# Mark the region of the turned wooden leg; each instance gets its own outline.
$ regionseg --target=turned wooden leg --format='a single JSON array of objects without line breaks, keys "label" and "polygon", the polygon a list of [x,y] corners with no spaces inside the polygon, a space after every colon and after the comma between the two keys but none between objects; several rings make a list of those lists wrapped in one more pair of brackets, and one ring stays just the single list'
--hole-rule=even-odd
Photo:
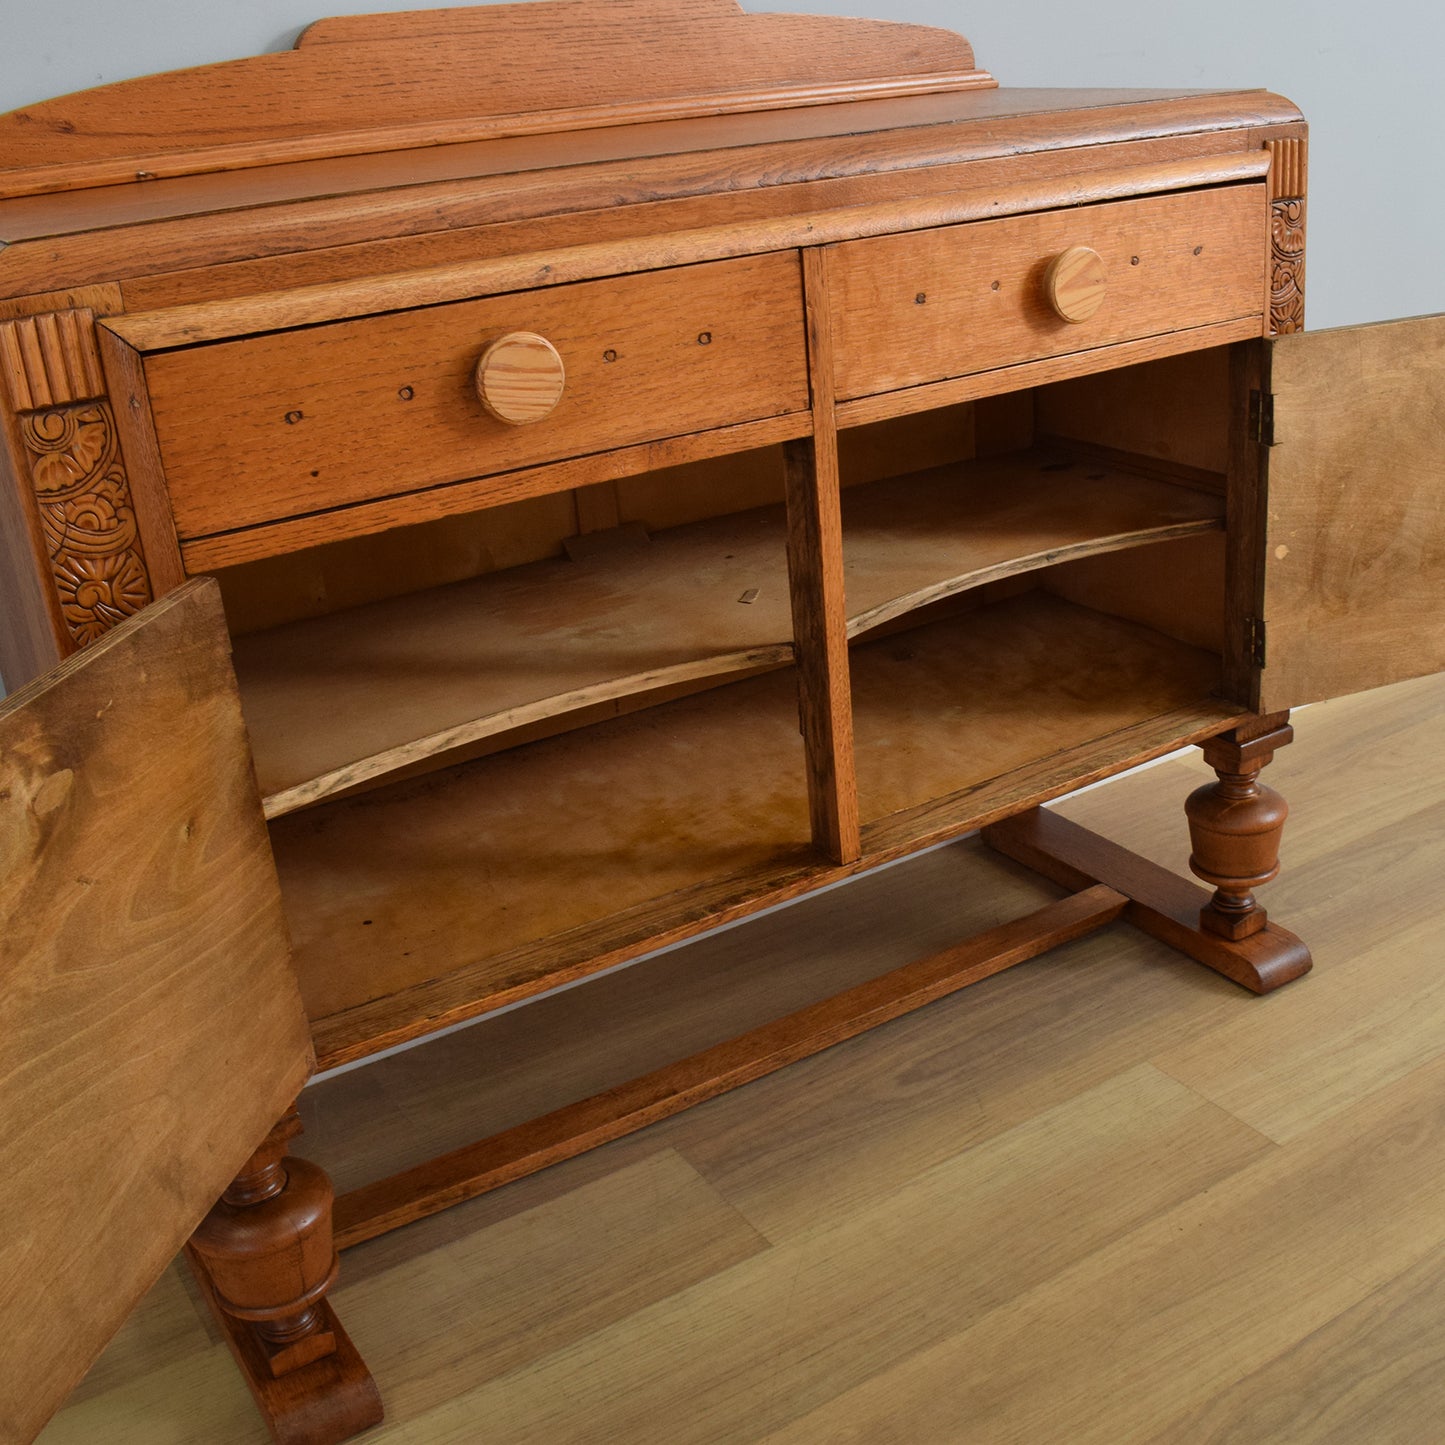
[{"label": "turned wooden leg", "polygon": [[1311,970],[1310,952],[1298,937],[1268,920],[1253,891],[1278,873],[1278,846],[1287,808],[1278,794],[1258,783],[1258,771],[1293,737],[1286,713],[1255,718],[1200,745],[1219,780],[1196,790],[1185,803],[1193,843],[1192,871],[1215,888],[1212,895],[1166,868],[1133,853],[1047,809],[1034,809],[983,829],[983,838],[991,847],[1073,891],[1102,883],[1130,899],[1123,915],[1128,922],[1256,993],[1267,993]]},{"label": "turned wooden leg", "polygon": [[287,1154],[289,1143],[302,1129],[294,1107],[273,1129],[193,1235],[187,1254],[275,1439],[286,1445],[333,1445],[381,1421],[383,1409],[374,1382],[325,1298],[339,1270],[332,1232],[333,1186],[319,1166]]},{"label": "turned wooden leg", "polygon": [[1258,775],[1277,749],[1293,740],[1286,713],[1259,719],[1257,723],[1211,739],[1200,746],[1206,761],[1215,770],[1219,781],[1197,788],[1185,803],[1192,845],[1190,870],[1217,890],[1200,912],[1200,927],[1217,936],[1237,942],[1265,929],[1267,914],[1254,898],[1254,890],[1275,877],[1279,870],[1279,844],[1289,807],[1276,791],[1259,783]]}]

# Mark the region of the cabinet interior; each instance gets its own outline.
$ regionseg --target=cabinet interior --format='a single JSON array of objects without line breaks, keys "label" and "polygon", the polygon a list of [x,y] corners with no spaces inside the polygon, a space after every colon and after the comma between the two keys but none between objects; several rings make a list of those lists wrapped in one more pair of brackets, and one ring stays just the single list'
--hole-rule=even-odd
[{"label": "cabinet interior", "polygon": [[[467,516],[235,567],[221,574],[248,724],[321,1062],[338,1062],[572,979],[755,906],[761,895],[793,896],[840,870],[810,842],[807,758],[800,734],[781,446],[519,501]],[[865,864],[976,823],[994,808],[1050,793],[1048,760],[1067,756],[1067,777],[1128,766],[1154,745],[1239,711],[1219,698],[1223,642],[1225,481],[1230,427],[1227,350],[1220,348],[848,429],[841,432],[842,536],[857,789]]]}]

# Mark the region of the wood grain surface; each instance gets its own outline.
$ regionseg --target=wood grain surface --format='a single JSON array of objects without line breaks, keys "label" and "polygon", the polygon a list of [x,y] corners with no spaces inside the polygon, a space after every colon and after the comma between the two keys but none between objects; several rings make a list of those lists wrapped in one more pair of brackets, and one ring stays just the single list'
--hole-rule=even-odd
[{"label": "wood grain surface", "polygon": [[[995,84],[974,66],[968,41],[947,31],[864,20],[788,15],[753,15],[700,0],[661,5],[654,0],[553,0],[538,11],[518,5],[477,11],[446,29],[447,64],[435,66],[436,28],[394,16],[384,31],[324,26],[294,51],[140,78],[42,103],[0,118],[6,163],[0,174],[0,195],[23,195],[341,155],[396,150],[504,135],[578,130],[679,116],[762,110],[879,95],[974,89]],[[113,129],[118,110],[130,119],[123,135]]]},{"label": "wood grain surface", "polygon": [[863,828],[864,852],[855,864],[828,866],[811,850],[790,851],[755,869],[701,883],[588,924],[412,985],[402,992],[312,1022],[320,1066],[338,1067],[476,1016],[483,998],[499,1006],[604,972],[615,966],[802,896],[1053,799],[1211,737],[1242,718],[1237,705],[1200,698],[1101,738],[1094,738]]},{"label": "wood grain surface", "polygon": [[544,337],[525,332],[513,332],[504,335],[488,345],[478,360],[474,379],[477,393],[485,410],[496,419],[512,425],[534,424],[549,416],[563,396],[566,380],[565,366],[555,347]]},{"label": "wood grain surface", "polygon": [[916,415],[944,405],[955,405],[978,399],[1004,397],[1025,388],[1038,387],[1173,358],[1260,336],[1260,317],[1248,316],[1229,322],[1192,328],[1036,360],[1027,360],[970,375],[921,384],[841,403],[838,409],[841,426],[869,424],[884,419]]},{"label": "wood grain surface", "polygon": [[172,303],[205,298],[215,277],[183,271],[242,263],[284,285],[293,264],[316,278],[369,275],[516,251],[491,227],[546,217],[537,242],[545,250],[559,226],[569,244],[597,238],[589,229],[577,235],[577,211],[592,213],[585,224],[616,236],[618,217],[652,214],[641,235],[725,223],[920,194],[943,197],[961,190],[1005,190],[1023,178],[1048,176],[1050,188],[1071,176],[1074,202],[1108,194],[1115,169],[1158,168],[1160,161],[1234,157],[1236,174],[1265,175],[1268,155],[1251,141],[1251,127],[1270,127],[1273,134],[1300,118],[1294,106],[1264,92],[1182,97],[1165,92],[1013,90],[828,107],[779,115],[631,127],[532,140],[502,140],[373,158],[306,163],[235,175],[152,182],[0,203],[0,272],[16,290],[50,290],[113,278],[117,244],[125,250],[127,279],[154,277]]},{"label": "wood grain surface", "polygon": [[[1232,726],[1255,695],[1232,588],[1268,504],[1263,465],[1241,468],[1238,363],[1225,385],[1215,357],[1100,382],[1094,373],[1250,339],[1269,326],[1268,205],[1303,146],[1297,111],[1275,96],[999,95],[962,38],[909,25],[742,12],[728,0],[547,0],[535,5],[322,21],[291,54],[128,83],[0,118],[0,290],[51,292],[105,278],[121,289],[102,316],[105,366],[163,595],[199,566],[256,563],[232,589],[249,621],[333,613],[260,633],[241,645],[283,903],[233,898],[295,947],[301,1002],[324,1065],[346,1064],[574,984],[602,985],[617,965],[1024,812],[1064,861],[1016,822],[997,836],[1074,896],[997,917],[981,933],[800,1003],[527,1112],[495,1136],[353,1191],[342,1234],[354,1246],[814,1054],[1027,958],[1123,916],[1261,992],[1309,966],[1299,941],[1272,922],[1241,946],[1194,938],[1199,889],[1035,805]],[[736,1348],[725,1339],[662,1370],[688,1387],[690,1411],[663,1411],[648,1378],[611,1395],[573,1388],[561,1348],[503,1347],[541,1437],[643,1441],[657,1419],[678,1439],[943,1439],[990,1423],[995,1380],[1024,1379],[1023,1438],[1066,1435],[1076,1409],[1093,1439],[1104,1393],[1089,1370],[1037,1371],[1019,1345],[1036,1334],[1078,1347],[1062,1306],[975,1340],[973,1315],[865,1309],[891,1235],[874,1211],[851,1237],[861,1267],[825,1299],[812,1362],[756,1389],[737,1420],[720,1426],[706,1369]],[[993,1298],[970,1257],[954,1305],[1005,1310],[1106,1257],[1125,1229],[1170,1242],[1158,1220],[1271,1156],[1268,1133],[1180,1078],[1138,1058],[1049,1101],[1023,1149],[1024,1174],[1053,1132],[1074,1136],[1070,1162],[1034,1195],[1011,1195],[1006,1169],[983,1188],[980,1248],[1009,1259],[1002,1221],[1050,1222],[1093,1202],[1077,1139],[1141,1134],[1150,1159],[1102,1171],[1129,1200],[1124,1223],[1018,1269],[1016,1294]],[[646,1176],[687,1193],[719,1229],[723,1320],[767,1303],[791,1330],[792,1292],[744,1291],[752,1256],[801,1240],[788,1174],[744,1161],[733,1131],[711,1151]],[[964,407],[948,465],[850,486],[841,432],[875,423],[874,452],[906,443],[920,411]],[[894,1146],[832,1089],[804,1156],[853,1128],[880,1169],[844,1192],[887,1191],[898,1158],[948,1163],[903,1120]],[[5,389],[38,407],[66,334],[23,316],[3,319]],[[488,1375],[445,1397],[421,1388],[408,1428],[469,1441]],[[646,1349],[679,1338],[671,1295],[641,1287]],[[975,1354],[991,1363],[962,1410],[945,1386]],[[930,1398],[905,1425],[887,1386],[896,1375]],[[1433,436],[1430,402],[1411,382],[1412,444]],[[453,1312],[453,1362],[490,1333]],[[1183,1186],[1156,1168],[1183,1139],[1195,1145]],[[1201,875],[1242,899],[1223,844]],[[239,1029],[224,1042],[276,1074],[276,1060]],[[1151,1279],[1145,1313],[1164,1318],[1176,1295]],[[219,1441],[210,1405],[178,1427]],[[355,578],[409,552],[406,575]],[[604,1335],[631,1317],[612,1306],[589,1325]],[[737,447],[772,447],[752,475]],[[1101,1006],[1065,983],[1070,1013]],[[996,863],[1000,896],[1020,880]]]},{"label": "wood grain surface", "polygon": [[[310,1013],[319,1019],[554,934],[566,932],[696,884],[796,858],[808,845],[807,799],[796,713],[796,681],[790,670],[777,672],[480,760],[475,763],[276,820],[271,828]],[[489,987],[507,990],[519,984],[505,963]]]},{"label": "wood grain surface", "polygon": [[1276,445],[1268,451],[1268,520],[1264,538],[1264,617],[1268,627],[1266,668],[1260,679],[1260,707],[1272,711],[1445,669],[1445,315],[1274,339],[1270,344]]},{"label": "wood grain surface", "polygon": [[856,637],[912,611],[991,582],[1071,561],[1219,530],[1223,520],[1217,498],[1137,474],[1127,456],[1112,465],[1072,456],[1067,444],[977,460],[846,490],[843,495],[843,530],[849,637]]},{"label": "wood grain surface", "polygon": [[[454,747],[617,698],[697,678],[717,677],[791,661],[793,650],[783,510],[777,506],[667,529],[634,546],[577,560],[546,561],[245,636],[236,641],[236,665],[268,817],[278,815]],[[846,488],[842,500],[846,635],[852,637],[956,593],[1035,568],[1219,528],[1218,499],[1055,452],[992,458]]]},{"label": "wood grain surface", "polygon": [[1272,922],[1262,923],[1256,932],[1228,942],[1201,927],[1201,912],[1210,901],[1210,892],[1046,809],[1037,809],[984,830],[987,843],[1064,887],[1079,888],[1104,880],[1131,898],[1124,915],[1133,924],[1258,995],[1269,992],[1303,976],[1312,967],[1311,955],[1298,936]]},{"label": "wood grain surface", "polygon": [[342,1250],[445,1209],[762,1077],[1105,926],[1123,913],[1127,899],[1106,886],[1093,886],[842,993],[628,1083],[345,1196],[337,1201],[337,1244]]},{"label": "wood grain surface", "polygon": [[[516,142],[495,142],[483,153],[466,146],[436,148],[407,156],[408,189],[389,196],[398,233],[366,239],[338,235],[334,245],[276,256],[258,232],[254,257],[241,257],[222,233],[208,262],[200,251],[185,271],[160,270],[184,234],[214,229],[214,220],[165,223],[157,234],[145,225],[168,213],[152,189],[134,197],[129,209],[148,238],[125,287],[127,305],[135,312],[277,291],[278,287],[317,284],[557,248],[753,221],[788,213],[1005,186],[1042,167],[1053,179],[1209,156],[1244,156],[1253,149],[1247,132],[1199,131],[1052,149],[1045,159],[1024,153],[959,158],[959,125],[910,125],[904,130],[877,129],[870,105],[833,109],[853,118],[846,148],[805,139],[769,144],[750,131],[748,161],[775,183],[738,185],[740,154],[699,148],[672,126],[669,156],[636,141],[637,128],[577,135],[569,151],[532,157],[552,168],[544,175],[518,176],[520,158],[501,154]],[[371,192],[388,177],[349,174],[356,162],[335,161],[318,178],[331,201],[314,201],[293,168],[270,168],[251,179],[272,178],[275,201],[332,208],[348,187]],[[77,235],[52,242],[94,256],[96,240],[76,240],[115,205],[115,189],[91,193],[96,209],[30,221],[41,233],[65,227]],[[418,232],[414,196],[425,191],[449,224],[445,232]],[[609,164],[624,148],[622,137],[632,138],[635,157],[621,174]],[[0,227],[21,228],[12,203],[0,202]],[[472,193],[477,187],[490,192],[490,207],[478,207]],[[371,213],[380,201],[374,195],[352,199]],[[627,204],[608,204],[607,180]],[[199,216],[210,208],[197,196],[189,208]],[[451,182],[427,186],[424,177],[452,177]],[[485,176],[459,187],[456,177]],[[51,207],[64,205],[63,196],[46,199]],[[306,238],[285,227],[299,246]]]},{"label": "wood grain surface", "polygon": [[0,1375],[0,1437],[31,1440],[292,1100],[310,1072],[310,1043],[291,965],[275,873],[260,818],[216,587],[206,582],[188,585],[0,704],[0,1035],[0,1205],[8,1225],[0,1245],[0,1317],[14,1360]]},{"label": "wood grain surface", "polygon": [[[469,204],[450,182],[505,177],[503,193],[516,195],[516,173],[601,165],[596,180],[635,170],[642,181],[654,180],[665,154],[681,168],[675,182],[652,198],[699,193],[690,172],[700,164],[717,171],[723,149],[756,148],[746,165],[777,166],[780,185],[1011,155],[998,122],[1018,137],[1024,153],[1086,145],[1104,161],[1111,145],[1145,142],[1140,159],[1159,148],[1177,155],[1253,150],[1248,132],[1258,127],[1274,137],[1305,134],[1297,107],[1264,91],[1214,93],[1165,89],[1012,88],[899,97],[758,113],[628,125],[556,135],[512,137],[265,166],[256,170],[146,181],[0,200],[0,234],[15,245],[45,238],[61,241],[123,225],[195,220],[201,224],[161,228],[170,241],[210,234],[219,211],[299,202],[333,243],[360,237],[336,233],[347,210],[392,216],[398,237],[415,234],[416,200],[442,206],[454,224],[486,224],[486,213]],[[135,275],[155,273],[157,235],[149,235]],[[364,195],[410,185],[417,190],[412,197]],[[272,217],[288,229],[299,216]],[[70,262],[90,250],[65,248]],[[274,248],[263,241],[257,255],[274,255]],[[260,219],[260,234],[275,235]],[[1080,109],[1092,112],[1081,125]]]},{"label": "wood grain surface", "polygon": [[[613,482],[752,451],[810,432],[811,416],[802,412],[758,422],[744,423],[513,471],[494,477],[467,480],[422,491],[219,534],[181,544],[182,557],[191,573],[269,560],[332,543],[359,543],[407,525],[449,521],[464,526],[484,510]],[[414,586],[425,586],[430,579],[424,571]]]},{"label": "wood grain surface", "polygon": [[633,538],[633,543],[580,558],[540,561],[454,584],[251,634],[236,641],[238,673],[268,815],[274,816],[450,748],[603,702],[698,678],[728,676],[793,659],[783,522],[780,506]]},{"label": "wood grain surface", "polygon": [[978,783],[1207,696],[1218,687],[1218,656],[1178,643],[1151,630],[1073,605],[1037,590],[1016,598],[856,646],[853,699],[861,815],[868,823],[957,793]]},{"label": "wood grain surface", "polygon": [[[1086,556],[1049,570],[1048,590],[1078,605],[1141,624],[1188,644],[1221,655],[1226,645],[1226,621],[1223,600],[1227,542],[1226,534],[1215,531],[1160,542],[1157,546],[1098,556]],[[1222,686],[1218,695],[1246,704],[1247,694],[1235,693]]]},{"label": "wood grain surface", "polygon": [[[993,1439],[1292,1441],[1296,1445],[1429,1440],[1445,1401],[1435,1341],[1445,1323],[1433,1182],[1445,1165],[1438,1123],[1445,1002],[1438,966],[1445,806],[1445,683],[1428,679],[1309,709],[1270,771],[1296,805],[1273,908],[1315,946],[1311,979],[1256,1001],[1129,928],[1112,928],[710,1104],[348,1254],[337,1303],[378,1374],[390,1412],[377,1440],[551,1445],[566,1439],[624,1439],[641,1445],[847,1438],[966,1439],[981,1418]],[[1047,900],[1036,881],[967,844],[940,850],[306,1092],[307,1140],[347,1188],[647,1071],[682,1045],[695,1050]],[[266,1437],[224,1349],[201,1324],[183,1275],[167,1273],[46,1435],[43,1445],[154,1445],[159,1417],[188,1445],[259,1445]],[[1188,845],[1178,804],[1208,771],[1184,758],[1068,801],[1067,815],[1183,871]]]},{"label": "wood grain surface", "polygon": [[[573,456],[808,409],[797,256],[784,254],[469,301],[148,357],[146,375],[177,531],[184,539]],[[483,413],[471,377],[486,344],[517,330],[544,334],[561,355],[569,383],[553,414],[532,426],[509,426]]]},{"label": "wood grain surface", "polygon": [[814,420],[813,437],[785,447],[787,544],[794,638],[798,665],[800,726],[804,739],[813,844],[834,863],[850,863],[858,857],[859,841],[848,659],[842,541],[840,460],[833,381],[835,368],[830,302],[818,250],[809,248],[802,255],[810,398]]},{"label": "wood grain surface", "polygon": [[[784,491],[782,447],[764,445],[771,429],[786,431],[811,425],[806,414],[779,422],[750,424],[568,463],[580,485],[470,512],[443,511],[427,525],[367,533],[324,547],[258,560],[243,568],[228,568],[220,577],[233,632],[248,632],[474,577],[481,573],[567,555],[567,542],[605,519],[607,526],[641,524],[650,534],[778,502]],[[967,458],[972,448],[971,408],[942,409],[921,422],[887,423],[846,434],[840,460],[848,486]],[[1016,445],[1027,446],[1028,435],[1019,435]],[[466,483],[446,492],[466,491]]]},{"label": "wood grain surface", "polygon": [[132,494],[140,538],[145,550],[153,594],[160,596],[180,585],[188,575],[182,560],[171,503],[158,444],[142,358],[100,327],[97,336],[108,394],[112,398],[116,432],[127,466],[132,469]]},{"label": "wood grain surface", "polygon": [[[1236,186],[950,228],[841,243],[826,253],[838,310],[838,395],[845,400],[1159,333],[1261,315],[1264,254],[1261,244],[1264,187]],[[1096,313],[1073,324],[1055,312],[1045,293],[1047,267],[1060,252],[1081,247],[1096,251],[1108,276],[1107,297]]]},{"label": "wood grain surface", "polygon": [[[530,251],[501,246],[489,259],[412,266],[403,271],[366,275],[361,279],[244,295],[233,300],[203,301],[110,318],[109,327],[138,350],[149,351],[468,298],[831,243],[854,237],[877,238],[971,221],[1129,197],[1149,197],[1184,189],[1263,180],[1268,168],[1267,154],[1228,149],[1178,157],[1171,146],[1160,160],[1148,160],[1122,147],[1116,169],[1065,162],[1041,176],[1035,166],[1014,165],[1002,183],[940,188],[920,196],[909,186],[901,195],[868,203],[810,205],[807,193],[795,195],[791,207],[769,207],[759,216],[717,215],[717,202],[697,202],[689,224],[653,223],[641,234],[599,241],[589,233],[583,243]],[[591,197],[593,206],[621,205],[614,188]],[[583,197],[562,193],[551,204],[561,207],[582,203]],[[730,183],[713,171],[705,178],[710,186]]]},{"label": "wood grain surface", "polygon": [[[794,676],[779,671],[284,819],[271,827],[304,990],[322,1054],[335,1063],[608,966],[633,951],[839,876],[810,850]],[[874,862],[1060,791],[1076,776],[1127,765],[1230,713],[1206,700],[1219,675],[1217,657],[1043,595],[1031,595],[976,613],[856,647],[851,660],[860,788],[865,819],[899,815],[863,848]],[[1152,720],[1157,732],[1136,740],[1129,729]],[[1029,769],[1040,757],[1058,765],[1036,777]]]},{"label": "wood grain surface", "polygon": [[1060,253],[1049,262],[1042,281],[1045,298],[1061,319],[1076,323],[1087,321],[1098,311],[1106,299],[1108,278],[1107,268],[1097,252],[1086,246],[1073,246]]},{"label": "wood grain surface", "polygon": [[1216,345],[1156,359],[1144,365],[1108,369],[1038,389],[1036,405],[1036,429],[1042,437],[1060,437],[1128,454],[1135,467],[1144,456],[1178,469],[1173,475],[1220,490],[1229,469],[1230,425],[1232,401],[1229,378],[1229,347]]}]

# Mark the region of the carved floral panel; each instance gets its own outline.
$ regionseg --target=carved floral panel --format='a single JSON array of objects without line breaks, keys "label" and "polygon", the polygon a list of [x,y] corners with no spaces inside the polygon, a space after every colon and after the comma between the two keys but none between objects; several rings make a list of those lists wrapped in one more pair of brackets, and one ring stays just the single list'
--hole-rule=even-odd
[{"label": "carved floral panel", "polygon": [[22,436],[29,458],[32,483],[66,628],[77,645],[87,644],[151,601],[151,591],[129,486],[117,441],[114,420],[108,400],[94,400],[35,411],[20,418]]},{"label": "carved floral panel", "polygon": [[1273,201],[1271,211],[1271,253],[1270,312],[1271,331],[1276,334],[1289,334],[1303,330],[1304,299],[1305,201],[1297,197]]}]

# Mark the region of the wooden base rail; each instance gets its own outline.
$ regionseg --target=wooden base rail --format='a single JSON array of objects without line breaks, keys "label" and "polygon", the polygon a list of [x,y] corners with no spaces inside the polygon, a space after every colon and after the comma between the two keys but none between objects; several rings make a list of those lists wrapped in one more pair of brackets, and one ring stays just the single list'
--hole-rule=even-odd
[{"label": "wooden base rail", "polygon": [[986,931],[940,953],[912,963],[656,1071],[340,1197],[335,1205],[335,1245],[343,1250],[624,1135],[777,1070],[1110,923],[1130,905],[1127,896],[1110,886],[1093,884],[1024,917]]},{"label": "wooden base rail", "polygon": [[1047,810],[1035,809],[984,829],[982,836],[989,846],[1066,888],[1081,889],[1104,883],[1130,899],[1123,917],[1145,932],[1258,994],[1269,992],[1309,972],[1313,961],[1303,942],[1293,933],[1267,922],[1245,937],[1232,940],[1213,931],[1209,923],[1213,894],[1100,836]]},{"label": "wooden base rail", "polygon": [[1053,904],[673,1064],[345,1195],[335,1203],[335,1237],[338,1250],[365,1241],[631,1132],[793,1063],[1122,917],[1147,933],[1260,995],[1308,973],[1313,960],[1298,937],[1268,921],[1251,890],[1277,872],[1278,841],[1287,809],[1278,795],[1258,785],[1257,773],[1291,734],[1282,714],[1253,736],[1237,729],[1210,740],[1203,749],[1220,780],[1196,790],[1187,803],[1194,846],[1191,868],[1216,887],[1212,893],[1052,812],[1036,808],[982,830],[988,845],[1072,892]]}]

